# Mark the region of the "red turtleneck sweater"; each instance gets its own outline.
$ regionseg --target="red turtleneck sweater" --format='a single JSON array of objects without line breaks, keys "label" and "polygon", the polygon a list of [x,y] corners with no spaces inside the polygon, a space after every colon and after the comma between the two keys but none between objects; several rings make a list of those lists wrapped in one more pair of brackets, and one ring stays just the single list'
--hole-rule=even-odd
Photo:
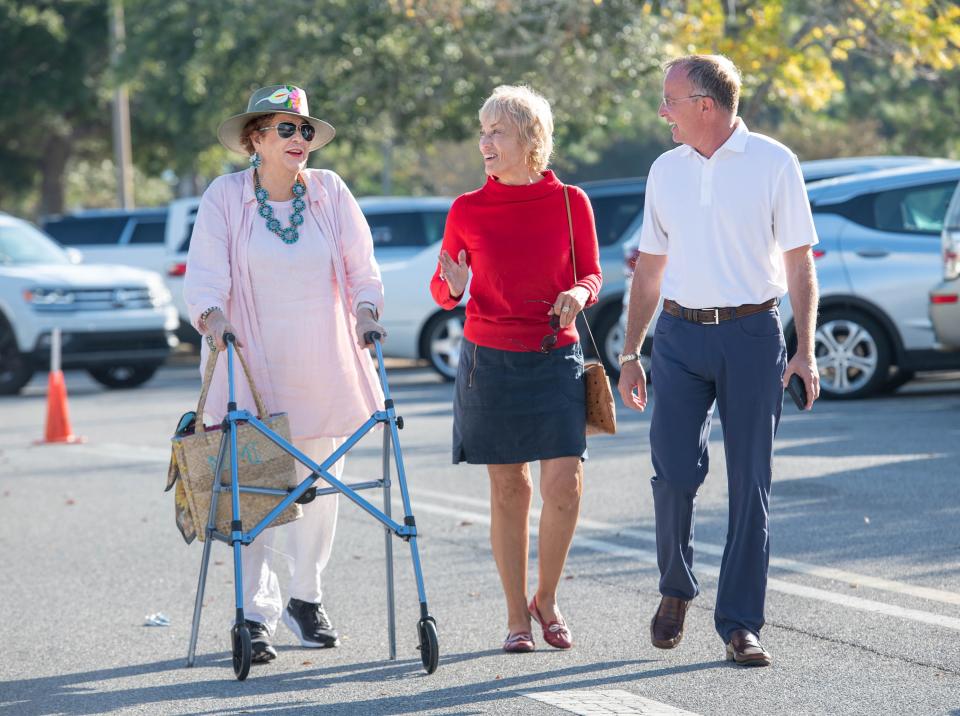
[{"label": "red turtleneck sweater", "polygon": [[[460,250],[464,248],[471,275],[464,336],[477,345],[510,351],[538,350],[543,337],[551,333],[548,312],[559,293],[575,286],[584,287],[589,293],[588,305],[595,303],[602,281],[597,240],[592,209],[586,194],[578,187],[568,186],[576,253],[576,283],[574,279],[567,217],[561,183],[551,171],[545,171],[541,181],[528,185],[505,185],[490,177],[481,189],[462,195],[455,200],[448,215],[442,247],[456,261]],[[439,264],[430,286],[435,301],[445,309],[454,309],[462,297],[451,298],[447,283],[439,278]],[[559,332],[557,346],[565,346],[580,340],[574,323]]]}]

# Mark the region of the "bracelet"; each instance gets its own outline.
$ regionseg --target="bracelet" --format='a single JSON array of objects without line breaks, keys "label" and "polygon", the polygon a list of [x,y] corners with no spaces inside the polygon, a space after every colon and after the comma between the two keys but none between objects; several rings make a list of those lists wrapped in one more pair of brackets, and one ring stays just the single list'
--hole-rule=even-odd
[{"label": "bracelet", "polygon": [[205,322],[211,313],[218,311],[223,312],[219,306],[211,306],[204,310],[199,316],[198,323],[202,330],[206,332],[207,328]]}]

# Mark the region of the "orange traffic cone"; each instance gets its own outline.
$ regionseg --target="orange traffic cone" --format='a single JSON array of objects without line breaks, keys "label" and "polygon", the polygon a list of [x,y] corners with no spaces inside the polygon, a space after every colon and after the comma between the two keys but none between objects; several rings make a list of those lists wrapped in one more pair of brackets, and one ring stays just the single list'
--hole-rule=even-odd
[{"label": "orange traffic cone", "polygon": [[74,435],[70,424],[68,408],[67,393],[64,376],[60,366],[61,335],[59,329],[54,329],[52,333],[51,357],[52,363],[48,379],[48,396],[46,426],[44,440],[34,441],[38,444],[47,443],[80,443],[85,442],[85,438]]},{"label": "orange traffic cone", "polygon": [[63,372],[59,370],[50,372],[48,380],[48,399],[45,435],[44,440],[37,442],[50,443],[73,443],[84,442],[85,439],[74,435],[70,424],[66,388]]}]

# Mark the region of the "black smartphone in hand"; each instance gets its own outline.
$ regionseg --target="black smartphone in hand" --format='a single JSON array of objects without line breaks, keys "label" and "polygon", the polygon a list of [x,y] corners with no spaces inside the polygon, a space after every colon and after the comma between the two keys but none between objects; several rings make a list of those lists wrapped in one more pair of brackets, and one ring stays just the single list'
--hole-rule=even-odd
[{"label": "black smartphone in hand", "polygon": [[787,384],[786,389],[799,410],[805,410],[807,402],[807,398],[805,384],[798,374],[792,374]]}]

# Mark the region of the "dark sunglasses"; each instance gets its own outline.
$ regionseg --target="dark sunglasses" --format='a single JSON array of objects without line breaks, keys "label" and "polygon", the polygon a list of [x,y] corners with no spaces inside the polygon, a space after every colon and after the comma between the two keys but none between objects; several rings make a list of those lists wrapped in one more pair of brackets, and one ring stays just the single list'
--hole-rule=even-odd
[{"label": "dark sunglasses", "polygon": [[555,314],[551,314],[549,322],[550,327],[553,332],[543,337],[540,344],[540,353],[547,353],[554,348],[558,340],[558,335],[560,328],[560,316]]},{"label": "dark sunglasses", "polygon": [[[543,337],[540,343],[539,352],[546,354],[555,347],[558,341],[558,334],[560,330],[560,316],[551,312],[549,320],[549,327],[553,332]],[[553,302],[540,299],[530,299],[524,302],[539,302],[552,306]]]},{"label": "dark sunglasses", "polygon": [[[297,125],[291,122],[281,122],[276,125],[272,125],[260,128],[259,131],[263,132],[275,128],[279,137],[283,139],[288,139],[294,136],[297,130]],[[314,127],[307,123],[299,125],[300,133],[305,141],[311,142],[316,135],[316,131]]]}]

